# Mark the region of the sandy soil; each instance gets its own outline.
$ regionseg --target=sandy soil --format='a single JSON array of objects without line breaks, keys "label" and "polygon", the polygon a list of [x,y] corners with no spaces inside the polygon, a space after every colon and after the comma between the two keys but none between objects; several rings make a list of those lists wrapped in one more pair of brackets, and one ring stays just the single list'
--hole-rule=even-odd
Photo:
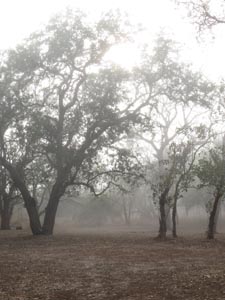
[{"label": "sandy soil", "polygon": [[221,235],[214,241],[208,241],[202,236],[188,236],[177,240],[169,239],[163,242],[156,240],[148,232],[139,230],[130,232],[123,231],[119,232],[107,231],[97,232],[93,230],[85,230],[66,235],[58,234],[52,237],[34,237],[23,231],[0,232],[0,299],[20,300],[24,299],[41,300],[80,300],[93,299],[102,300],[132,299],[143,300],[147,299],[162,300],[203,299],[220,300],[225,299],[225,236]]}]

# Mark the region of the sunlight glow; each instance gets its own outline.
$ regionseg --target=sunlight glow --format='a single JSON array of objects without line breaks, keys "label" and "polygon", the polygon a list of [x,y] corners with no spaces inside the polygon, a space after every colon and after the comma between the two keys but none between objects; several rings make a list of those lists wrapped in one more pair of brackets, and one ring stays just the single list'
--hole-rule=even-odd
[{"label": "sunlight glow", "polygon": [[225,51],[225,45],[223,37],[220,37],[210,44],[205,45],[201,45],[196,41],[194,28],[188,22],[183,19],[178,10],[170,0],[138,0],[140,1],[118,0],[111,1],[97,0],[93,1],[89,0],[32,0],[10,0],[1,2],[0,21],[0,49],[13,47],[21,40],[26,37],[33,31],[39,28],[41,24],[46,23],[53,14],[62,10],[67,6],[83,10],[92,18],[95,18],[105,11],[118,8],[128,14],[130,18],[130,22],[135,25],[141,23],[146,29],[142,35],[138,35],[137,39],[131,48],[129,45],[115,46],[106,57],[128,69],[138,61],[138,45],[151,42],[157,33],[161,31],[165,34],[181,43],[186,50],[183,53],[185,59],[189,62],[194,63],[196,68],[201,70],[214,79],[225,75],[225,63],[223,58]]},{"label": "sunlight glow", "polygon": [[106,54],[105,59],[113,62],[128,70],[137,65],[140,59],[140,51],[137,46],[137,45],[129,43],[125,43],[127,44],[118,45],[111,48],[109,52]]}]

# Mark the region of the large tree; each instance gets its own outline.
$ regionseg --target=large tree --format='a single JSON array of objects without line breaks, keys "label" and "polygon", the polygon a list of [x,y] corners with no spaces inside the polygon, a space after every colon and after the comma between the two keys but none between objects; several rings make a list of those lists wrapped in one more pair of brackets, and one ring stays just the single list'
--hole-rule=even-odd
[{"label": "large tree", "polygon": [[[1,80],[0,85],[1,119],[0,146],[5,154],[0,156],[1,164],[10,176],[15,186],[19,189],[29,216],[30,224],[33,234],[52,234],[57,210],[60,199],[71,186],[76,187],[83,186],[96,193],[95,184],[99,193],[99,181],[104,182],[103,191],[109,186],[106,182],[106,174],[114,174],[119,171],[109,165],[103,170],[101,166],[105,163],[108,149],[117,146],[120,138],[126,136],[133,125],[140,124],[141,128],[148,126],[151,122],[146,114],[147,107],[155,107],[161,98],[166,98],[176,102],[187,102],[207,103],[207,97],[213,90],[213,86],[204,80],[199,74],[195,74],[188,68],[178,62],[173,50],[171,41],[159,38],[152,54],[144,57],[143,64],[132,73],[127,72],[104,61],[104,55],[111,46],[127,38],[126,26],[118,18],[109,13],[99,21],[94,23],[87,23],[84,15],[69,10],[64,14],[54,17],[46,27],[32,35],[15,49],[7,51],[3,54],[1,61]],[[43,224],[41,224],[36,200],[31,182],[31,169],[38,165],[42,166],[36,169],[35,178],[40,178],[40,183],[35,183],[36,187],[40,188],[43,178],[49,177],[51,189],[45,210]]]},{"label": "large tree", "polygon": [[[138,114],[143,106],[148,105],[151,95],[145,96],[142,92],[135,96],[129,91],[135,88],[135,82],[129,74],[115,67],[102,64],[103,57],[108,49],[114,44],[127,37],[120,20],[109,14],[98,22],[93,24],[88,24],[82,14],[68,10],[66,14],[57,16],[42,30],[33,34],[23,43],[13,50],[6,52],[2,59],[1,68],[2,73],[1,84],[1,120],[2,124],[1,137],[1,147],[6,152],[5,156],[1,155],[0,160],[2,165],[9,173],[15,185],[21,192],[28,214],[33,234],[52,234],[59,200],[70,186],[85,186],[94,190],[93,184],[100,173],[94,166],[99,159],[99,153],[114,143],[120,135],[127,131],[130,123],[138,122]],[[41,224],[35,199],[32,193],[29,168],[38,163],[42,165],[43,170],[51,176],[52,187],[45,211],[43,224]],[[14,147],[15,151],[13,158],[7,154],[10,147]]]}]

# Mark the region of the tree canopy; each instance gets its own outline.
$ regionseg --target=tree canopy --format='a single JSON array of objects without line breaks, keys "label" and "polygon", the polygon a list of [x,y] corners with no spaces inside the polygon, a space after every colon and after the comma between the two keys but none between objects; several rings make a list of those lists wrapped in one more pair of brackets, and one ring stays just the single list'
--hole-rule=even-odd
[{"label": "tree canopy", "polygon": [[[101,194],[109,187],[113,180],[115,185],[119,175],[143,175],[139,161],[135,153],[125,147],[121,141],[149,133],[150,144],[160,148],[155,139],[161,138],[164,153],[170,148],[174,137],[179,135],[179,130],[188,133],[183,129],[176,128],[170,137],[168,132],[174,106],[176,118],[181,107],[187,107],[194,103],[198,107],[210,107],[212,99],[217,95],[215,86],[198,73],[193,72],[190,67],[180,62],[177,58],[176,47],[172,41],[162,37],[158,38],[152,51],[143,51],[142,62],[130,72],[104,60],[105,54],[113,45],[129,39],[133,30],[117,15],[109,13],[96,22],[90,22],[83,13],[68,10],[64,13],[56,16],[41,30],[35,32],[15,48],[3,52],[1,57],[0,100],[0,163],[11,179],[13,185],[21,194],[29,217],[32,234],[52,234],[57,210],[60,199],[71,189],[87,188],[96,195]],[[165,199],[173,183],[171,179],[162,194],[161,205],[165,206]],[[43,224],[40,219],[40,205],[42,205],[41,213],[44,217]],[[47,200],[43,209],[43,194]],[[163,155],[158,157],[159,163],[164,159]],[[163,119],[170,122],[163,124]],[[167,115],[162,114],[165,108]],[[47,187],[48,193],[44,194]]]}]

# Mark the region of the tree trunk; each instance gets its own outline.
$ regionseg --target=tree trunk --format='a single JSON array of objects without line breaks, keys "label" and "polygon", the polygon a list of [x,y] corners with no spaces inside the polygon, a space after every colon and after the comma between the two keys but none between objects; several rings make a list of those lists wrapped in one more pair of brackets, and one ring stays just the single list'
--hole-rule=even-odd
[{"label": "tree trunk", "polygon": [[35,200],[30,194],[29,190],[28,190],[24,181],[20,174],[14,166],[10,163],[3,159],[1,159],[2,164],[8,171],[15,185],[19,190],[23,198],[24,202],[28,215],[30,223],[30,227],[33,234],[33,235],[37,235],[42,234],[42,230],[41,225]]},{"label": "tree trunk", "polygon": [[12,214],[13,209],[12,209],[10,205],[10,200],[12,200],[8,198],[8,195],[3,195],[2,199],[3,201],[1,209],[1,230],[9,230],[10,228],[10,222]]},{"label": "tree trunk", "polygon": [[220,213],[221,209],[222,197],[221,197],[218,202],[218,203],[215,216],[215,221],[214,230],[214,234],[218,233],[217,232],[217,227]]},{"label": "tree trunk", "polygon": [[220,199],[222,195],[221,194],[217,192],[217,193],[214,200],[213,208],[210,214],[209,221],[207,236],[208,239],[214,239],[215,227],[216,223],[215,225],[215,219],[217,211],[218,204]]},{"label": "tree trunk", "polygon": [[7,214],[9,213],[5,211],[2,211],[1,218],[1,230],[9,230],[11,229],[10,226],[11,215]]},{"label": "tree trunk", "polygon": [[166,220],[167,227],[167,231],[170,230],[172,230],[172,222],[171,213],[171,209],[168,203],[166,202],[165,206]]},{"label": "tree trunk", "polygon": [[130,203],[127,204],[127,203],[123,196],[122,197],[123,211],[125,223],[125,225],[130,226],[131,214],[130,207]]},{"label": "tree trunk", "polygon": [[29,219],[31,231],[32,231],[33,235],[38,235],[42,234],[42,230],[37,208],[35,199],[31,196],[27,188],[26,187],[25,183],[19,181],[15,183],[17,184],[16,185],[20,191],[22,195],[24,201],[25,207],[27,211]]},{"label": "tree trunk", "polygon": [[175,195],[174,200],[172,211],[172,234],[174,238],[177,238],[177,224],[176,220],[177,214],[177,198]]},{"label": "tree trunk", "polygon": [[167,187],[161,195],[159,201],[160,210],[159,227],[159,231],[158,238],[163,239],[167,238],[166,237],[167,227],[167,218],[165,208],[166,201],[167,195],[169,191],[169,187],[168,189]]},{"label": "tree trunk", "polygon": [[165,217],[161,215],[160,217],[159,224],[160,222],[159,231],[158,238],[163,239],[167,238],[166,237],[167,228],[166,223],[166,218],[163,218]]},{"label": "tree trunk", "polygon": [[3,213],[2,211],[1,218],[1,230],[8,230],[12,229],[10,227],[10,223],[11,217],[8,213],[4,211]]},{"label": "tree trunk", "polygon": [[37,209],[35,200],[33,197],[29,196],[28,198],[24,199],[24,197],[23,197],[29,218],[30,226],[31,230],[33,234],[34,235],[38,235],[42,234],[42,230],[40,221]]},{"label": "tree trunk", "polygon": [[44,221],[42,229],[43,234],[48,235],[52,235],[55,223],[55,221],[58,205],[61,197],[64,193],[64,188],[62,188],[62,184],[58,182],[56,182],[56,183],[53,187],[45,213]]}]

